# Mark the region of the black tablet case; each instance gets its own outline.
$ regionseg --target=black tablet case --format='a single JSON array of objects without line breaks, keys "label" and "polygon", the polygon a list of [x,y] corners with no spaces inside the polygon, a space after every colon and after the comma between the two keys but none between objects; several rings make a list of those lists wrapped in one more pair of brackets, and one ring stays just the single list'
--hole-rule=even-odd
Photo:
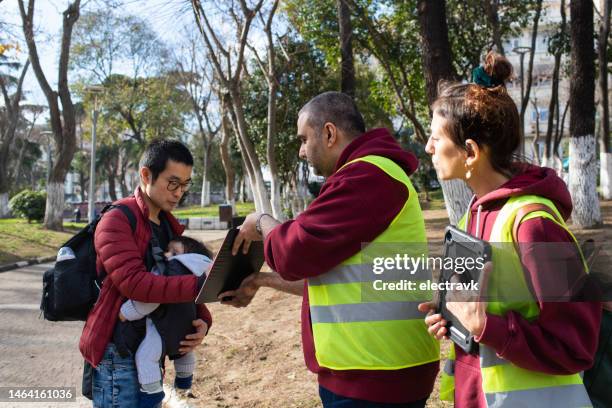
[{"label": "black tablet case", "polygon": [[242,245],[239,251],[235,256],[231,254],[232,247],[235,239],[239,231],[237,228],[231,228],[228,232],[219,251],[216,256],[208,276],[197,297],[195,303],[203,303],[218,302],[218,294],[228,291],[237,289],[245,278],[249,275],[260,270],[264,261],[263,241],[252,241],[247,255],[243,254],[242,249]]},{"label": "black tablet case", "polygon": [[[445,231],[444,242],[444,258],[470,257],[475,259],[481,257],[484,259],[485,263],[491,261],[491,248],[488,242],[479,239],[453,226],[448,226]],[[470,333],[446,307],[446,290],[441,290],[437,293],[438,299],[438,310],[447,322],[447,332],[450,339],[467,353],[476,353],[478,344]],[[454,274],[458,278],[460,282],[468,283],[472,281],[478,282],[480,287],[481,282],[482,270],[475,268],[459,274],[452,270],[448,270],[442,269],[440,276],[440,282],[450,281]]]}]

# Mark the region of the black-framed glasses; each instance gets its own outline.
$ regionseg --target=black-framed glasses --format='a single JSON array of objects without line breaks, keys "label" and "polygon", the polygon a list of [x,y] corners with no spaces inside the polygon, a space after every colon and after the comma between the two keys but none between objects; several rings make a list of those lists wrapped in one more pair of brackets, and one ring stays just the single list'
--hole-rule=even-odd
[{"label": "black-framed glasses", "polygon": [[194,183],[190,180],[184,183],[180,183],[179,181],[175,180],[168,180],[167,190],[172,191],[176,191],[179,187],[181,188],[181,192],[187,192],[193,184]]}]

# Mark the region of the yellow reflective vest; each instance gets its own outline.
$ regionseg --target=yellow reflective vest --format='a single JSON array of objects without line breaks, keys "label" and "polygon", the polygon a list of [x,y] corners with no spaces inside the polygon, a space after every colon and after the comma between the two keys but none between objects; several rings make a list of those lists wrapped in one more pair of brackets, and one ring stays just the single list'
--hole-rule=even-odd
[{"label": "yellow reflective vest", "polygon": [[308,292],[316,358],[320,366],[336,370],[362,369],[367,370],[393,370],[420,365],[439,360],[439,343],[428,334],[424,320],[424,315],[416,310],[419,300],[391,291],[372,291],[373,281],[380,277],[372,272],[371,257],[373,251],[394,252],[383,245],[394,243],[406,247],[416,244],[421,248],[426,247],[426,239],[424,222],[417,194],[409,178],[399,165],[385,157],[370,155],[346,163],[344,167],[358,161],[365,162],[375,165],[391,177],[407,187],[408,197],[401,211],[381,234],[359,252],[324,274],[308,279]]},{"label": "yellow reflective vest", "polygon": [[[495,350],[481,343],[479,349],[482,380],[482,388],[488,407],[590,407],[591,403],[584,386],[580,374],[564,375],[552,375],[520,368],[509,361],[498,357]],[[487,312],[494,315],[502,316],[511,310],[519,313],[524,318],[531,322],[539,316],[539,307],[528,288],[519,256],[512,245],[502,244],[513,242],[512,230],[517,212],[523,206],[534,203],[546,205],[557,217],[545,211],[533,211],[523,218],[523,221],[538,217],[548,218],[567,231],[576,240],[568,229],[557,209],[552,201],[535,195],[526,195],[510,198],[502,208],[495,221],[489,240],[491,244],[493,268],[488,282],[488,297],[504,299],[504,292],[509,286],[514,291],[521,291],[522,295],[513,298],[532,299],[531,301],[501,302],[488,302]],[[440,396],[442,400],[454,401],[454,377],[455,353],[453,344],[450,355],[442,374]],[[459,223],[459,228],[465,229],[468,211]]]}]

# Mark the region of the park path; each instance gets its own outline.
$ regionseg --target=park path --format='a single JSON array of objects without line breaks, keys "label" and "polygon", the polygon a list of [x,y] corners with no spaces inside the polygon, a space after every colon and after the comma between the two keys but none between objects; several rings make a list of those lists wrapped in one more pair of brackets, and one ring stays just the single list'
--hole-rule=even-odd
[{"label": "park path", "polygon": [[91,406],[91,402],[81,396],[81,379],[83,360],[78,351],[78,344],[83,322],[49,322],[42,319],[39,308],[42,285],[42,273],[53,264],[40,264],[0,273],[0,387],[76,387],[77,402],[56,404],[42,403],[22,403],[0,402],[0,407],[74,407]]},{"label": "park path", "polygon": [[[0,387],[76,387],[77,402],[57,404],[41,403],[20,403],[0,402],[0,407],[91,407],[91,402],[81,396],[81,380],[83,360],[78,350],[78,344],[84,322],[49,322],[42,319],[39,308],[42,286],[42,274],[53,265],[49,263],[24,267],[0,274]],[[208,242],[223,238],[227,231],[187,231],[186,235]]]}]

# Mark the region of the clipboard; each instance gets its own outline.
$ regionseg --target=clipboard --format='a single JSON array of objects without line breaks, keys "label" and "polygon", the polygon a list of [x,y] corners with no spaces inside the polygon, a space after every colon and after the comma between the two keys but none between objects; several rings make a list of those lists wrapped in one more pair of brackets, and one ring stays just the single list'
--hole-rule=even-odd
[{"label": "clipboard", "polygon": [[246,255],[242,253],[242,248],[235,256],[231,254],[232,247],[235,239],[239,232],[239,228],[233,228],[228,231],[220,249],[215,257],[211,268],[207,278],[195,300],[195,304],[218,302],[218,295],[223,292],[237,289],[245,278],[251,274],[260,271],[263,265],[264,259],[264,250],[262,241],[253,241],[250,246],[249,251]]},{"label": "clipboard", "polygon": [[[474,259],[479,258],[483,258],[485,263],[491,261],[491,247],[489,243],[473,236],[453,226],[449,226],[445,229],[444,244],[444,259],[448,258],[469,257]],[[443,289],[437,293],[438,306],[437,309],[447,322],[447,331],[448,335],[453,342],[467,353],[475,353],[478,349],[478,345],[473,336],[446,307],[446,295],[447,291]],[[480,288],[482,273],[482,269],[474,268],[465,271],[459,274],[453,270],[443,268],[440,274],[440,282],[444,282],[453,280],[468,283],[472,281],[478,282]]]}]

